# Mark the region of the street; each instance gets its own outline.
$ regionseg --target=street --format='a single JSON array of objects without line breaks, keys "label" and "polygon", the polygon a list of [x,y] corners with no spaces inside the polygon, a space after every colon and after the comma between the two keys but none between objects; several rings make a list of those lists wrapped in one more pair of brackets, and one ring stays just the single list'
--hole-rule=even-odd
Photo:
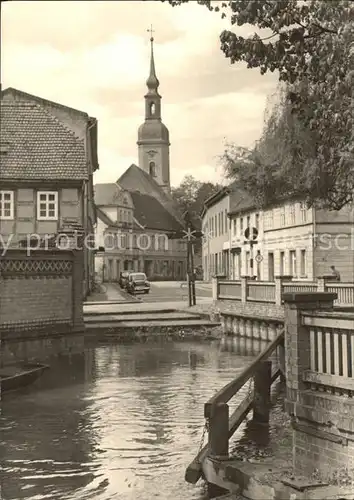
[{"label": "street", "polygon": [[[188,302],[188,287],[186,282],[152,282],[150,292],[149,294],[137,294],[135,297],[141,300],[141,302],[147,303],[176,302],[184,301]],[[211,300],[212,294],[211,283],[196,282],[196,298],[198,303],[198,298],[210,298]],[[121,290],[118,284],[110,283],[119,290]]]}]

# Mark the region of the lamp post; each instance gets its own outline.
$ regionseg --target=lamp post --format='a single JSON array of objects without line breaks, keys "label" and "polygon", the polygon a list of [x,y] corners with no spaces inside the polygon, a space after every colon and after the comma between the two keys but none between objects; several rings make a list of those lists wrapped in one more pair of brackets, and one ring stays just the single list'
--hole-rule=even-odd
[{"label": "lamp post", "polygon": [[194,270],[194,250],[193,241],[196,237],[197,231],[192,230],[192,225],[189,212],[185,212],[183,215],[184,220],[186,229],[184,231],[184,236],[187,240],[187,278],[188,288],[189,306],[196,305],[195,275]]}]

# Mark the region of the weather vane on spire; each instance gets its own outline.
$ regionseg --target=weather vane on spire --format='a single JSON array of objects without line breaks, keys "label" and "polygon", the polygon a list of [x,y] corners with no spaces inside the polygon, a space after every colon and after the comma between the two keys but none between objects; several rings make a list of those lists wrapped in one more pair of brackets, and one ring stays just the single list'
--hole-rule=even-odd
[{"label": "weather vane on spire", "polygon": [[152,42],[154,41],[153,34],[155,31],[153,29],[152,25],[149,27],[151,28],[146,31],[150,33],[150,41]]}]

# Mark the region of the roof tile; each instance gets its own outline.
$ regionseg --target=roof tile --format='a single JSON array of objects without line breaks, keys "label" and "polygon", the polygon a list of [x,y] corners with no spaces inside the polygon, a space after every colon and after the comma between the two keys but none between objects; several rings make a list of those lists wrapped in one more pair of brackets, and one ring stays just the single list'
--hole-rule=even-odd
[{"label": "roof tile", "polygon": [[1,145],[0,168],[0,178],[11,180],[83,180],[88,178],[85,149],[83,141],[78,138],[56,118],[39,105],[21,102],[6,102],[2,101],[0,111],[0,141]]}]

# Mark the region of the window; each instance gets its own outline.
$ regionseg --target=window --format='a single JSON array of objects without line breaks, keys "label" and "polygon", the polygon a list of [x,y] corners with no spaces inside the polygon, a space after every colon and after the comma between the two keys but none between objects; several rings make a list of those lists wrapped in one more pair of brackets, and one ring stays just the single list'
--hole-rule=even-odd
[{"label": "window", "polygon": [[280,253],[280,276],[286,275],[285,274],[285,252],[283,251],[281,252]]},{"label": "window", "polygon": [[258,212],[255,216],[255,226],[258,230],[259,228],[259,216]]},{"label": "window", "polygon": [[306,250],[301,250],[300,259],[301,257],[300,264],[300,269],[301,277],[306,277],[307,273],[306,258]]},{"label": "window", "polygon": [[293,249],[289,254],[290,258],[290,275],[294,277],[296,277],[296,253]]},{"label": "window", "polygon": [[243,219],[241,216],[240,221],[240,229],[241,235],[242,237],[243,229]]},{"label": "window", "polygon": [[247,251],[245,257],[246,261],[245,264],[246,276],[250,276],[250,253],[251,252]]},{"label": "window", "polygon": [[227,232],[228,224],[227,210],[226,208],[224,212],[225,214],[225,232]]},{"label": "window", "polygon": [[306,222],[307,220],[307,208],[306,203],[303,203],[303,201],[300,205],[301,216],[301,220],[302,222]]},{"label": "window", "polygon": [[221,213],[219,214],[220,230],[220,234],[224,234],[224,221],[223,214]]},{"label": "window", "polygon": [[41,191],[37,193],[37,216],[38,220],[58,220],[58,192],[47,192]]},{"label": "window", "polygon": [[272,229],[274,225],[274,215],[273,210],[271,210],[267,212],[265,218],[265,228],[268,229]]},{"label": "window", "polygon": [[283,207],[281,208],[280,217],[280,222],[281,226],[285,226],[285,207]]},{"label": "window", "polygon": [[295,205],[291,205],[290,208],[290,224],[294,225],[295,223]]},{"label": "window", "polygon": [[10,220],[14,218],[14,195],[13,191],[0,191],[0,219],[7,220],[5,219]]},{"label": "window", "polygon": [[234,219],[233,222],[233,235],[236,236],[237,232],[237,219]]},{"label": "window", "polygon": [[247,228],[250,228],[250,216],[247,216]]},{"label": "window", "polygon": [[156,109],[155,103],[151,103],[150,106],[150,113],[151,115],[155,115]]},{"label": "window", "polygon": [[218,224],[217,215],[214,216],[215,226],[215,236],[218,236]]},{"label": "window", "polygon": [[149,163],[149,170],[150,176],[155,177],[156,177],[156,168],[155,161],[154,163],[153,161]]}]

